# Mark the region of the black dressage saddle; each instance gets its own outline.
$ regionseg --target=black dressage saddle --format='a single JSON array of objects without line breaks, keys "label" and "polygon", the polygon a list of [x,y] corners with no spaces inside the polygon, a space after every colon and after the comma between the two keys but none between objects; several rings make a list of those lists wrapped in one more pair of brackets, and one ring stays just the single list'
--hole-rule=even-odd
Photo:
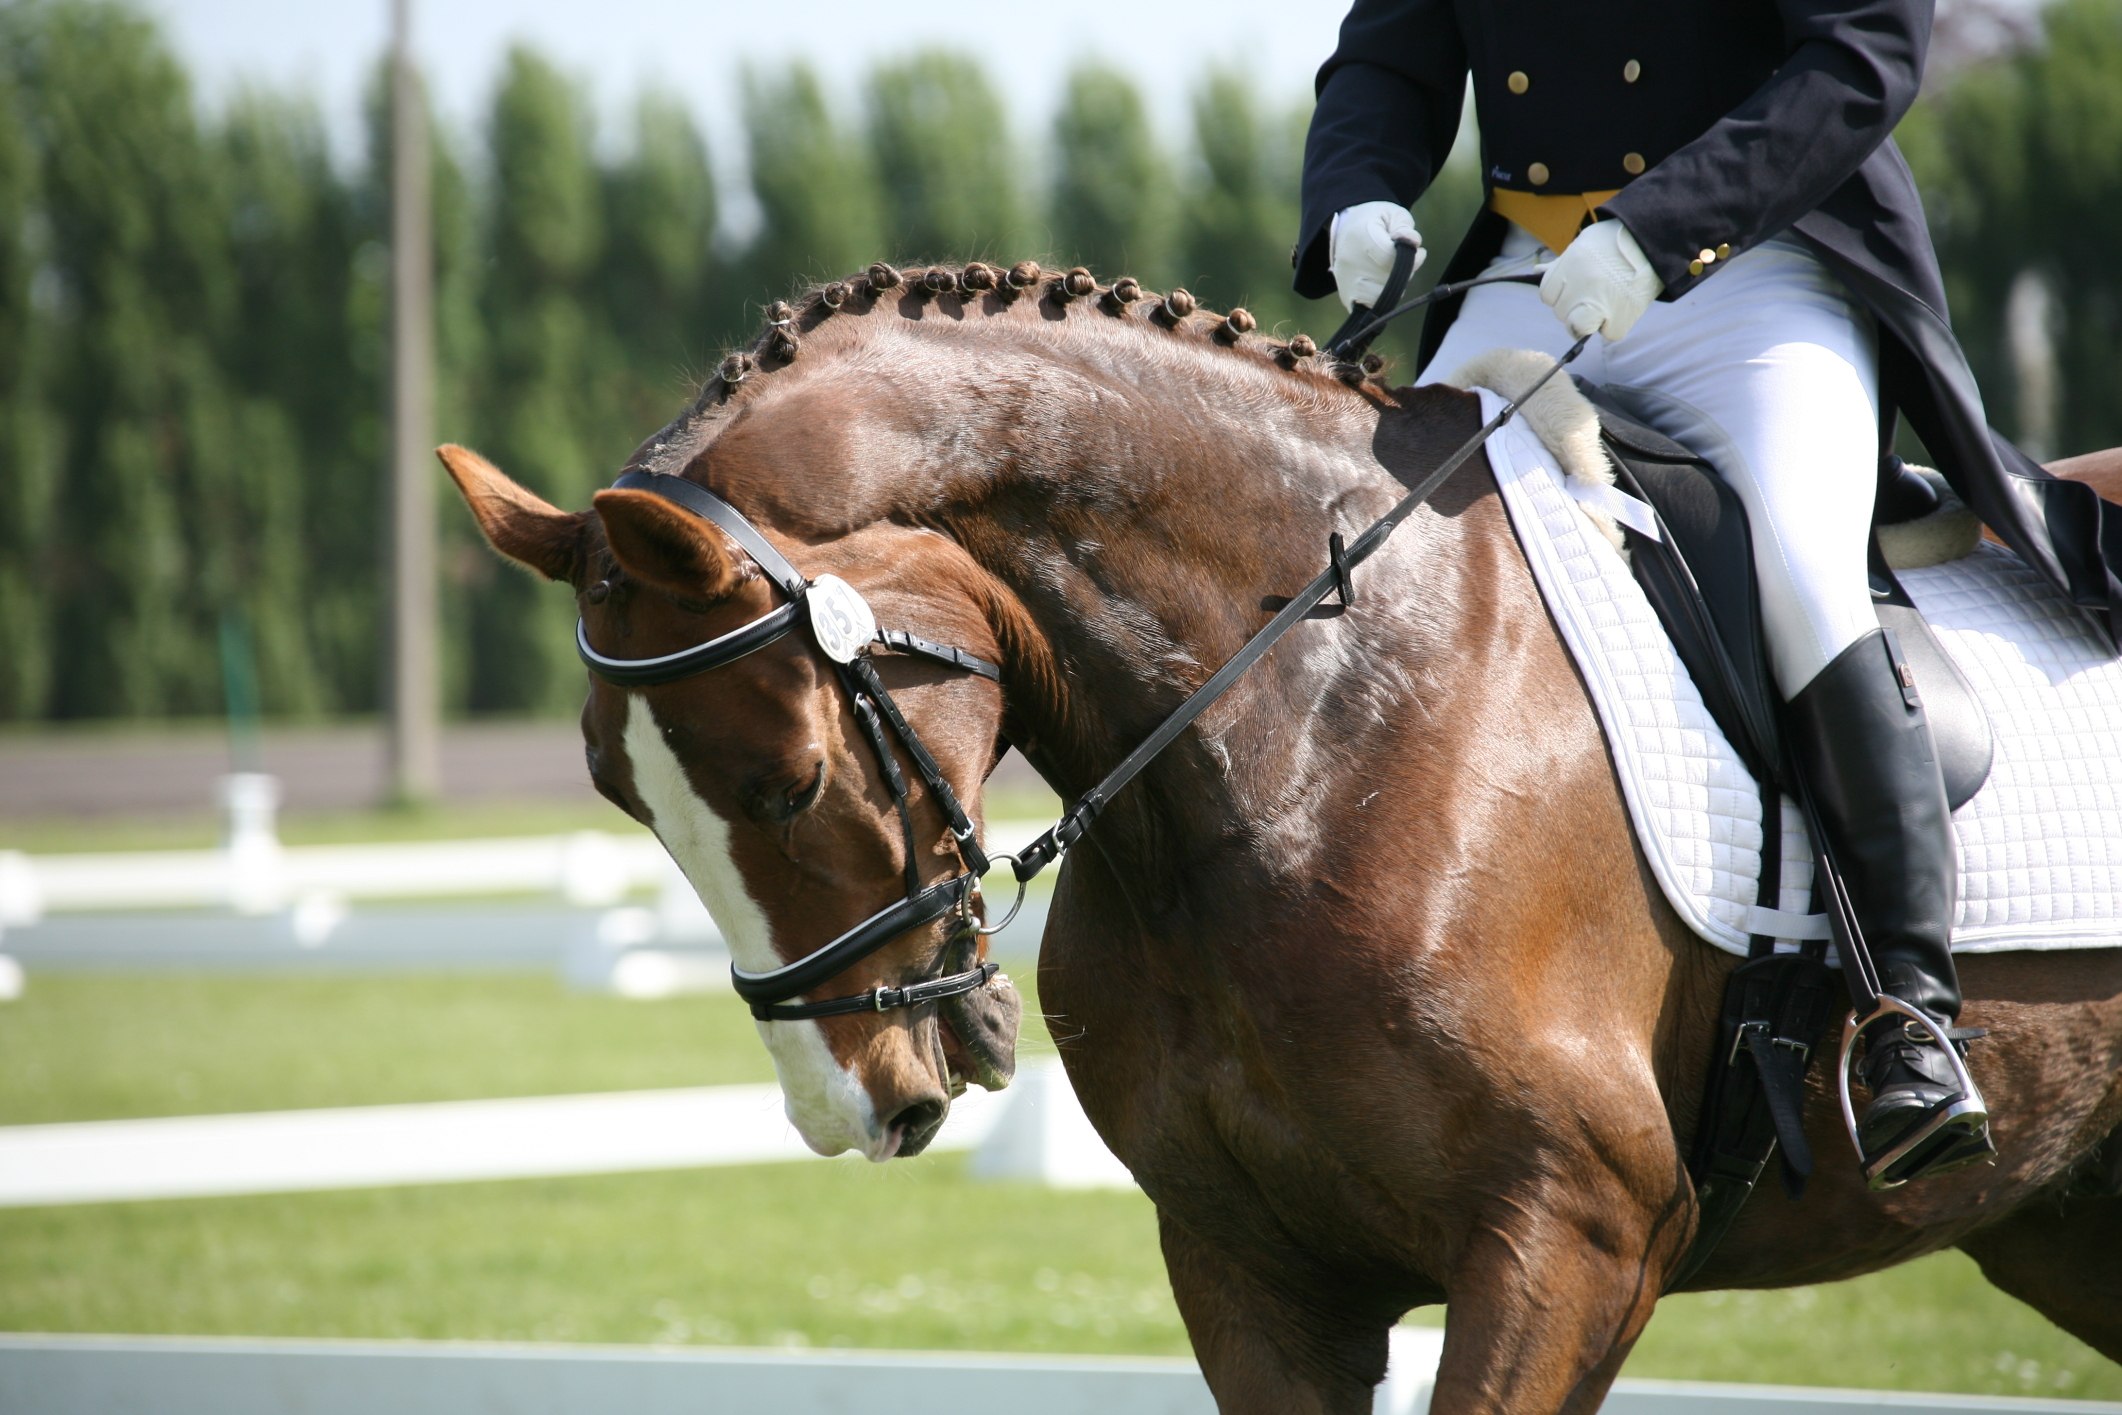
[{"label": "black dressage saddle", "polygon": [[[1769,668],[1745,507],[1708,457],[1648,427],[1630,414],[1629,391],[1579,383],[1600,416],[1602,440],[1617,469],[1617,487],[1653,507],[1664,535],[1661,541],[1624,527],[1634,577],[1646,593],[1715,720],[1758,781],[1785,785],[1776,693]],[[1880,624],[1897,637],[1929,717],[1951,805],[1956,809],[1972,798],[1989,775],[1994,749],[1990,726],[1981,704],[1885,561],[1875,532],[1869,552],[1873,598]]]}]

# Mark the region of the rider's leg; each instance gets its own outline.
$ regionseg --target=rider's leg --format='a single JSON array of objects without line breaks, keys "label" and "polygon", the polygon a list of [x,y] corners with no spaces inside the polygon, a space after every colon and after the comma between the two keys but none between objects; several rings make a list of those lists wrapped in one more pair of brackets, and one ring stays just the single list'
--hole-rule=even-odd
[{"label": "rider's leg", "polygon": [[[1958,1016],[1961,998],[1948,944],[1954,897],[1955,846],[1940,772],[1921,704],[1905,689],[1872,609],[1864,557],[1876,478],[1876,345],[1870,321],[1802,244],[1777,241],[1744,256],[1679,302],[1654,308],[1609,358],[1614,378],[1664,394],[1665,432],[1701,446],[1722,439],[1720,468],[1748,508],[1774,673],[1787,702],[1798,763],[1811,784],[1884,989],[1945,1026]],[[1897,1025],[1872,1035],[1864,1072],[1873,1093],[1859,1126],[1863,1148],[1873,1157],[1961,1098],[1950,1068],[1920,1028],[1913,1038]],[[1927,1152],[1900,1169],[1921,1171]]]}]

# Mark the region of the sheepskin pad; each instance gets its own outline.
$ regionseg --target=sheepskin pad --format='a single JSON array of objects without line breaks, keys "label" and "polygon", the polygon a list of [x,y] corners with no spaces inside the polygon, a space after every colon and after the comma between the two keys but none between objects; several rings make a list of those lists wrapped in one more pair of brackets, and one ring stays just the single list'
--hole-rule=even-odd
[{"label": "sheepskin pad", "polygon": [[[1826,936],[1823,917],[1808,913],[1812,871],[1803,826],[1786,802],[1771,845],[1782,853],[1782,896],[1775,912],[1755,907],[1764,836],[1759,790],[1714,721],[1605,528],[1592,535],[1583,490],[1571,487],[1572,472],[1596,485],[1612,480],[1590,406],[1565,379],[1557,378],[1487,445],[1490,464],[1538,585],[1594,699],[1638,838],[1672,906],[1700,937],[1729,952],[1743,954],[1754,931],[1789,939]],[[1995,764],[1984,790],[1954,814],[1960,865],[1955,949],[1962,952],[2122,946],[2122,667],[2090,625],[2010,553],[1986,544],[1948,563],[1904,572],[1901,579],[1989,713],[1996,737]],[[1490,418],[1503,402],[1493,388],[1524,388],[1545,369],[1544,356],[1519,354],[1488,359],[1466,373]]]}]

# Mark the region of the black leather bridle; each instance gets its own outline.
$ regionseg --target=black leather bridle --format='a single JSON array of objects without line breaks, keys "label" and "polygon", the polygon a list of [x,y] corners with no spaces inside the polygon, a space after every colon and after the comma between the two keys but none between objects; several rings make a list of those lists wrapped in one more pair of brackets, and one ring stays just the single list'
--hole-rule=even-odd
[{"label": "black leather bridle", "polygon": [[[614,488],[647,491],[710,522],[745,550],[782,592],[787,602],[736,629],[678,652],[647,658],[614,658],[595,650],[580,619],[576,629],[577,653],[593,674],[619,687],[664,684],[723,666],[777,641],[802,625],[833,665],[894,802],[905,844],[905,895],[815,951],[787,965],[755,974],[732,965],[733,988],[761,1020],[797,1020],[907,1008],[972,991],[992,979],[999,965],[989,960],[966,971],[817,1002],[791,1003],[876,952],[902,934],[956,913],[964,930],[992,933],[972,911],[972,898],[990,863],[973,825],[941,770],[884,686],[869,658],[871,644],[933,660],[1000,682],[1000,667],[958,648],[928,641],[905,631],[877,629],[858,593],[834,576],[806,579],[741,513],[709,489],[677,476],[632,471],[615,480]],[[923,887],[906,779],[886,731],[899,742],[943,814],[964,869],[954,877]]]}]

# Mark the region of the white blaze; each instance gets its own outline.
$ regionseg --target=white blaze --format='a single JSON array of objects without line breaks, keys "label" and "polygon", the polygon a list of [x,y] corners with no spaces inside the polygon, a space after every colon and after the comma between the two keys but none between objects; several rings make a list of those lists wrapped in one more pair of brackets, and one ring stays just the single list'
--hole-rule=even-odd
[{"label": "white blaze", "polygon": [[[730,849],[730,826],[696,792],[642,696],[630,694],[623,743],[632,770],[635,793],[649,813],[652,828],[685,875],[723,935],[734,961],[747,972],[767,971],[784,963],[773,946],[771,924],[746,888]],[[790,1120],[812,1149],[829,1156],[851,1148],[869,1151],[877,1145],[873,1104],[861,1081],[836,1061],[815,1021],[756,1023],[774,1061]]]}]

